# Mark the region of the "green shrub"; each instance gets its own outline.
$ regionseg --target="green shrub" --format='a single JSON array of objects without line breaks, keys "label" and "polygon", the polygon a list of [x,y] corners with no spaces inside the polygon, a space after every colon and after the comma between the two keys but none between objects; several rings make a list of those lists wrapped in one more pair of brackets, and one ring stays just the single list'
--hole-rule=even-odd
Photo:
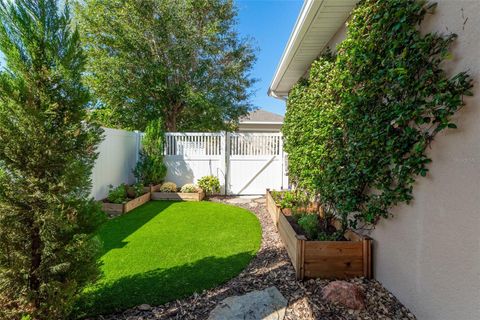
[{"label": "green shrub", "polygon": [[303,229],[307,237],[311,240],[316,240],[318,235],[319,229],[319,216],[316,214],[304,214],[298,219],[298,223],[301,228]]},{"label": "green shrub", "polygon": [[344,227],[374,224],[382,217],[388,217],[391,206],[412,200],[413,186],[417,177],[427,175],[430,160],[425,152],[437,134],[448,128],[457,128],[451,121],[452,115],[464,105],[462,96],[471,94],[472,80],[464,71],[449,78],[441,68],[442,62],[450,57],[449,49],[456,35],[422,34],[419,27],[426,14],[435,8],[426,1],[404,0],[364,0],[353,12],[348,24],[346,38],[337,48],[338,55],[334,56],[328,52],[312,64],[308,79],[300,81],[290,92],[284,126],[285,150],[289,155],[289,167],[290,179],[298,188],[317,195],[326,211],[341,218]]},{"label": "green shrub", "polygon": [[199,188],[195,185],[193,184],[184,184],[186,185],[182,186],[181,191],[183,193],[197,193]]},{"label": "green shrub", "polygon": [[177,185],[175,183],[171,182],[166,182],[161,185],[160,190],[162,192],[177,192]]},{"label": "green shrub", "polygon": [[135,198],[141,196],[146,193],[144,190],[144,184],[142,182],[138,182],[136,183],[130,187],[132,191]]},{"label": "green shrub", "polygon": [[145,131],[145,134],[142,140],[142,148],[140,152],[140,158],[134,170],[135,177],[146,186],[151,185],[155,185],[161,183],[165,177],[167,169],[164,163],[163,150],[165,140],[163,126],[163,119],[158,119],[149,123]]},{"label": "green shrub", "polygon": [[271,191],[272,196],[276,204],[279,205],[281,209],[298,207],[302,205],[306,205],[308,202],[308,198],[305,193],[297,191],[293,191],[287,190],[289,191]]},{"label": "green shrub", "polygon": [[85,58],[77,32],[70,16],[69,1],[15,1],[1,0],[0,5],[0,50],[2,57],[0,76],[0,202],[0,319],[67,319],[79,294],[100,276],[98,256],[102,245],[94,233],[105,217],[96,201],[90,196],[91,186],[91,172],[97,157],[97,147],[103,132],[96,124],[86,121],[86,110],[92,101],[86,88],[81,80]]},{"label": "green shrub", "polygon": [[112,203],[121,204],[127,201],[127,186],[124,184],[122,184],[114,188],[111,184],[109,187],[109,190],[107,198],[108,201]]},{"label": "green shrub", "polygon": [[205,176],[198,180],[197,184],[205,193],[210,195],[213,194],[220,192],[220,183],[218,178],[214,176],[210,175],[211,176]]}]

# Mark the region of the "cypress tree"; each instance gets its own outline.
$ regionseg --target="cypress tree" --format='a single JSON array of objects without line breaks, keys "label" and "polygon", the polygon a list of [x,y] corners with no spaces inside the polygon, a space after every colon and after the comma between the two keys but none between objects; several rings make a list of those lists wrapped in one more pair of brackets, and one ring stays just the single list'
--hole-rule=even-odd
[{"label": "cypress tree", "polygon": [[68,2],[63,4],[56,0],[0,0],[0,50],[4,55],[5,62],[0,74],[0,319],[16,319],[28,316],[32,319],[64,319],[70,312],[75,299],[84,286],[99,274],[96,257],[100,243],[91,235],[103,218],[98,206],[89,196],[91,184],[90,175],[96,156],[96,146],[102,137],[100,127],[85,122],[89,94],[81,82],[84,60],[77,31],[72,27]]}]

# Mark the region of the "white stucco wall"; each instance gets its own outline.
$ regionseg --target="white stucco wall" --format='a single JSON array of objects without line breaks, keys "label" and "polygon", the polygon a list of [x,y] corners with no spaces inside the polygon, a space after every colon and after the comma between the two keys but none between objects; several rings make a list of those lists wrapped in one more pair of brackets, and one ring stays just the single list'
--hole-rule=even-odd
[{"label": "white stucco wall", "polygon": [[[433,159],[427,178],[419,178],[414,189],[415,200],[409,205],[402,205],[393,209],[394,218],[382,221],[371,235],[374,239],[374,273],[376,278],[405,304],[419,319],[438,320],[469,320],[480,319],[480,82],[480,0],[436,0],[438,7],[436,13],[426,19],[422,26],[422,31],[452,32],[458,34],[458,38],[453,47],[453,59],[444,65],[450,75],[467,69],[475,81],[474,98],[466,98],[467,105],[455,117],[459,129],[446,131],[437,137],[428,155]],[[345,36],[344,29],[338,32],[331,41],[331,48]]]}]

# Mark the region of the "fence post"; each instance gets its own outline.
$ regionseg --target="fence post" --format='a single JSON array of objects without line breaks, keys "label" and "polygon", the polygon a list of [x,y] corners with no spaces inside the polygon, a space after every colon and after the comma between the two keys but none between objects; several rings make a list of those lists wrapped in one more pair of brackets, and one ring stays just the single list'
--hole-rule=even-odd
[{"label": "fence post", "polygon": [[[135,130],[136,145],[135,156],[135,166],[136,166],[140,159],[141,141],[141,132],[137,130]],[[137,180],[136,178],[136,182],[138,182]]]},{"label": "fence post", "polygon": [[229,149],[228,144],[229,136],[228,132],[224,131],[221,134],[221,155],[220,170],[222,171],[224,178],[224,194],[227,195],[228,193],[228,165]]}]

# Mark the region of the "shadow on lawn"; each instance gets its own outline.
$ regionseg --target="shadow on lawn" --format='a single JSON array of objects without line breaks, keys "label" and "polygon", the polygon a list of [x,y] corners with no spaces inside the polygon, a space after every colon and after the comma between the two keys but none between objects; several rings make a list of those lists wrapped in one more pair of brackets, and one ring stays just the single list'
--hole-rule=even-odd
[{"label": "shadow on lawn", "polygon": [[161,213],[173,203],[172,201],[151,201],[128,213],[108,221],[101,227],[97,233],[103,244],[101,255],[108,253],[112,249],[122,248],[128,243],[123,240],[125,239],[151,220]]},{"label": "shadow on lawn", "polygon": [[100,283],[83,294],[77,306],[76,315],[82,317],[111,313],[124,310],[142,304],[158,305],[188,296],[195,292],[199,293],[205,289],[212,288],[225,282],[240,273],[248,264],[255,254],[254,252],[245,252],[224,258],[208,257],[192,263],[165,269],[159,269],[123,278],[111,283]]}]

